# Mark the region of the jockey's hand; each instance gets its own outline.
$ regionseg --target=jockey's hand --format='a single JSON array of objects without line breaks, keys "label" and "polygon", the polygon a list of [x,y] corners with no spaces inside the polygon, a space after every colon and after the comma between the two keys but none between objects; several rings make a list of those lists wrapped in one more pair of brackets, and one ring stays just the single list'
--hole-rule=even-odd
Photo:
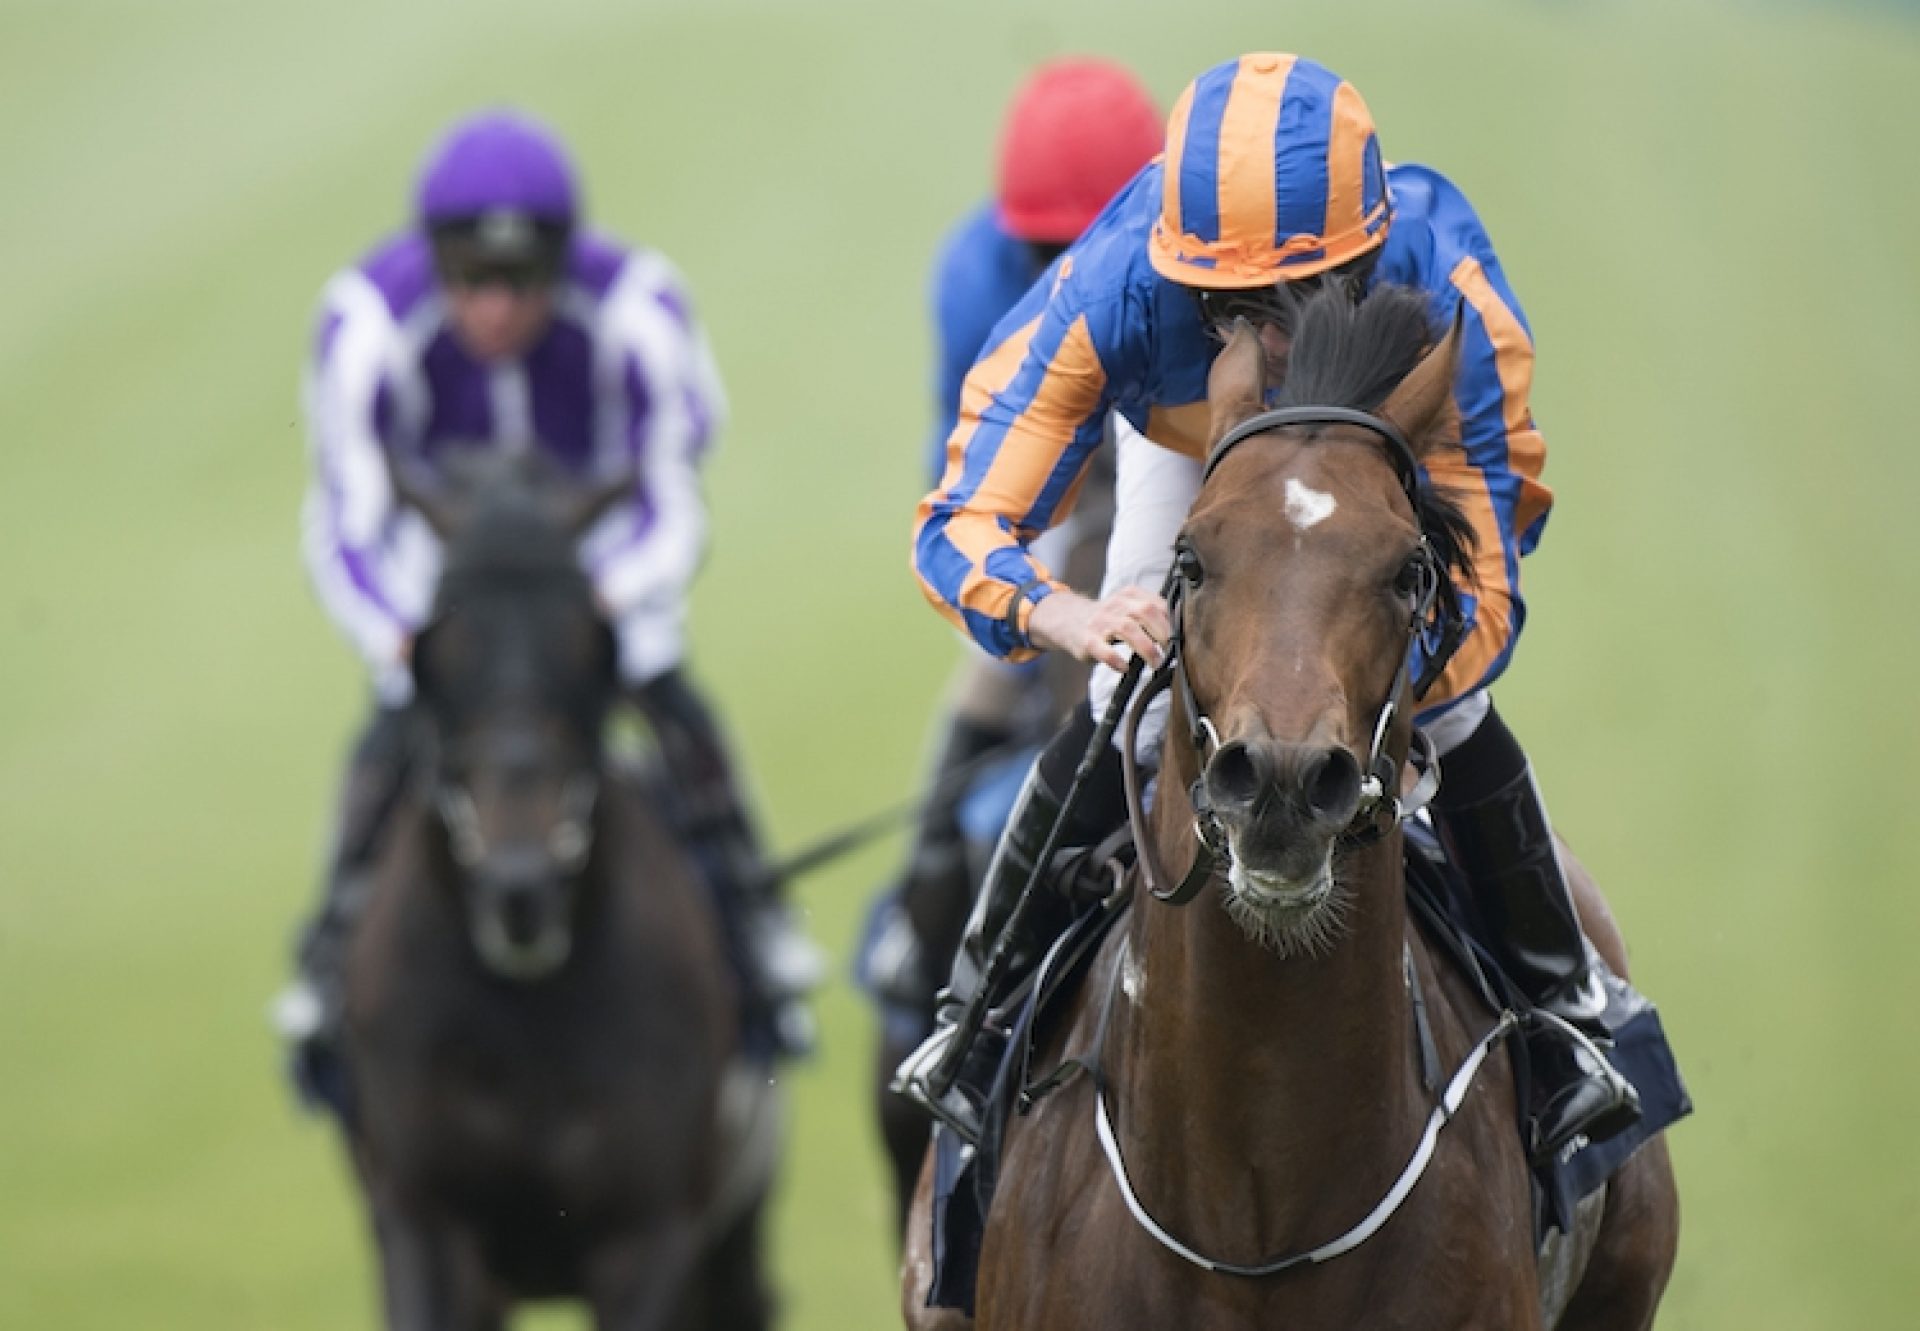
[{"label": "jockey's hand", "polygon": [[1036,602],[1029,616],[1028,636],[1036,646],[1063,651],[1078,659],[1104,664],[1120,672],[1127,668],[1130,653],[1142,656],[1150,667],[1158,668],[1164,658],[1164,643],[1172,636],[1168,604],[1154,591],[1130,585],[1097,602],[1070,590],[1058,590]]}]

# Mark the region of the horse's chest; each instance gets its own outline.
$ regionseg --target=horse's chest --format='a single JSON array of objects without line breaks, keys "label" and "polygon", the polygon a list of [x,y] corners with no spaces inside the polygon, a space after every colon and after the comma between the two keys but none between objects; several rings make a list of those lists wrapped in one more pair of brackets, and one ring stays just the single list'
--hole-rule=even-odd
[{"label": "horse's chest", "polygon": [[475,996],[468,1002],[423,1004],[385,1037],[371,1042],[361,1063],[370,1134],[389,1143],[391,1156],[428,1183],[438,1185],[484,1177],[577,1197],[624,1186],[624,1161],[650,1145],[683,1153],[687,1141],[660,1141],[703,1119],[697,1105],[676,1115],[660,1102],[666,1092],[678,1104],[683,1090],[697,1097],[701,1079],[667,1072],[703,1062],[696,1051],[663,1049],[645,1035],[646,1022],[615,1019],[626,1005],[596,1006],[591,1013],[540,1012]]},{"label": "horse's chest", "polygon": [[[1539,1324],[1529,1205],[1523,1181],[1507,1187],[1485,1173],[1487,1161],[1501,1159],[1505,1138],[1475,1119],[1447,1148],[1389,1223],[1358,1248],[1320,1264],[1254,1280],[1206,1271],[1158,1244],[1129,1213],[1090,1135],[1068,1131],[1046,1151],[1032,1138],[1020,1141],[1008,1160],[982,1265],[983,1326],[997,1329],[1175,1325],[1200,1331],[1258,1326],[1365,1326],[1371,1328],[1536,1328]],[[1246,1235],[1226,1229],[1191,1238],[1212,1257],[1252,1264],[1334,1237],[1316,1232],[1297,1241],[1255,1237],[1252,1207]],[[1066,1115],[1080,1096],[1064,1094],[1035,1116]],[[1354,1197],[1354,1215],[1364,1214],[1375,1198]]]},{"label": "horse's chest", "polygon": [[445,1097],[437,1135],[442,1139],[441,1153],[468,1162],[484,1159],[504,1168],[517,1164],[544,1177],[584,1177],[605,1154],[613,1136],[603,1116],[567,1099],[529,1103],[527,1097],[476,1086],[463,1093],[453,1086]]},{"label": "horse's chest", "polygon": [[1539,1326],[1531,1285],[1510,1268],[1494,1271],[1448,1254],[1445,1244],[1406,1248],[1389,1243],[1324,1264],[1256,1281],[1204,1271],[1154,1245],[1136,1227],[1124,1235],[1090,1217],[1064,1251],[1034,1255],[1022,1281],[1030,1286],[982,1326],[1053,1331],[1074,1327],[1179,1326],[1185,1331],[1241,1331],[1250,1326],[1366,1326],[1372,1331],[1431,1331],[1493,1327],[1521,1331]]}]

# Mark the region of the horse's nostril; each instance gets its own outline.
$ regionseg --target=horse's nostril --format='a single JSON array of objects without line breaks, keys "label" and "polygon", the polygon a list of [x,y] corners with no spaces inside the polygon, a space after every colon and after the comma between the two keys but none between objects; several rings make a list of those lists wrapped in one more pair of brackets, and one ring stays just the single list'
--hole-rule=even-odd
[{"label": "horse's nostril", "polygon": [[1324,750],[1313,762],[1305,777],[1303,791],[1309,807],[1318,818],[1328,822],[1343,824],[1351,820],[1358,808],[1361,778],[1357,760],[1343,747]]},{"label": "horse's nostril", "polygon": [[1245,810],[1251,808],[1260,798],[1268,782],[1266,767],[1252,748],[1243,742],[1235,741],[1222,746],[1215,754],[1207,768],[1206,781],[1209,793],[1217,806],[1227,809]]}]

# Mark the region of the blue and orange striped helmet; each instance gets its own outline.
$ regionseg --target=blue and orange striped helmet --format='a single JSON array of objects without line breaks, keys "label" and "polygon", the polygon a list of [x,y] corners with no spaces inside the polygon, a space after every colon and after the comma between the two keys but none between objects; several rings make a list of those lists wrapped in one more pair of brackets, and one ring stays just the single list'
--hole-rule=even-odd
[{"label": "blue and orange striped helmet", "polygon": [[1337,267],[1385,243],[1392,205],[1373,119],[1356,88],[1304,56],[1256,52],[1210,69],[1188,86],[1174,106],[1168,123],[1161,213],[1149,241],[1150,262],[1161,275],[1186,286],[1213,289],[1246,289],[1313,275]]}]

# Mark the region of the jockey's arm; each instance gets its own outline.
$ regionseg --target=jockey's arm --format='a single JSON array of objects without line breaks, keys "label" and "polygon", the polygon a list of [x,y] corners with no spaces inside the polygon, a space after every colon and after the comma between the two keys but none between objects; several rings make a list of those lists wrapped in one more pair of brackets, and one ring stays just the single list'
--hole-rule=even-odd
[{"label": "jockey's arm", "polygon": [[406,656],[412,630],[386,581],[383,540],[392,516],[394,498],[385,453],[385,427],[394,414],[392,377],[398,339],[393,320],[377,291],[357,272],[337,276],[327,289],[303,393],[312,468],[302,514],[304,560],[320,602],[372,669],[379,691],[391,701],[402,701],[407,691]]},{"label": "jockey's arm", "polygon": [[1475,530],[1473,579],[1462,583],[1463,605],[1470,610],[1470,627],[1453,659],[1424,701],[1430,710],[1486,687],[1505,669],[1523,624],[1525,609],[1520,587],[1520,558],[1533,547],[1552,501],[1552,493],[1540,480],[1546,449],[1529,407],[1534,353],[1531,337],[1496,262],[1470,257],[1458,261],[1448,278],[1462,305],[1461,361],[1455,378],[1455,399],[1460,418],[1462,447],[1427,460],[1430,478],[1459,502]]},{"label": "jockey's arm", "polygon": [[725,396],[712,353],[672,269],[656,255],[633,260],[603,310],[602,335],[614,339],[620,356],[624,442],[638,478],[633,497],[603,518],[587,544],[589,569],[604,610],[617,625],[648,614],[676,618],[705,550],[707,523],[699,472],[726,414]]},{"label": "jockey's arm", "polygon": [[1125,664],[1117,640],[1154,659],[1168,629],[1158,597],[1130,593],[1096,605],[1065,586],[1030,555],[1030,542],[1067,515],[1093,450],[1101,443],[1111,399],[1099,344],[1114,318],[1106,309],[1089,318],[1066,283],[1036,308],[1037,295],[1015,309],[965,379],[943,481],[920,504],[914,549],[915,568],[929,603],[994,655],[1021,661],[1050,646],[1083,658]]}]

